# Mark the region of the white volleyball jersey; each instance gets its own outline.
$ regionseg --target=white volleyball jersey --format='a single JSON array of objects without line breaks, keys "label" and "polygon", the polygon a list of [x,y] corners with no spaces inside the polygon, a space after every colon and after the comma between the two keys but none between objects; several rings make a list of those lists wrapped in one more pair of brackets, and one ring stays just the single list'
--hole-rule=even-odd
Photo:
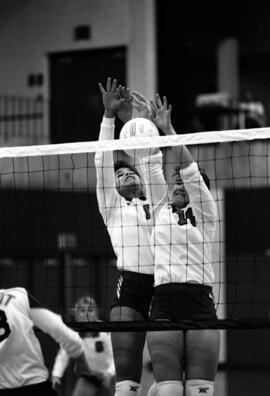
[{"label": "white volleyball jersey", "polygon": [[76,358],[83,352],[83,347],[81,339],[77,333],[65,325],[60,316],[44,308],[37,308],[35,302],[35,308],[31,308],[27,291],[23,288],[18,287],[9,289],[0,289],[0,389],[5,389],[16,388],[46,381],[48,377],[48,371],[44,364],[43,357],[39,341],[35,335],[33,328],[34,325],[51,336],[67,350],[70,356]]},{"label": "white volleyball jersey", "polygon": [[[152,221],[152,217],[147,220],[144,208],[146,204],[150,206],[150,214],[152,205],[150,200],[145,201],[138,199],[134,199],[130,202],[128,201],[117,192],[115,185],[115,177],[113,156],[113,152],[97,152],[95,156],[95,161],[97,176],[97,197],[99,206],[99,210],[107,227],[115,253],[117,257],[117,266],[120,270],[124,270],[148,274],[153,274],[153,256],[150,245],[151,241]],[[161,191],[159,184],[162,173],[162,156],[160,152],[147,158],[148,160],[141,163],[142,177],[145,172],[149,173],[149,178],[155,190],[156,187],[156,195],[160,195]],[[114,119],[104,118],[101,125],[100,140],[110,140],[114,138]],[[146,194],[149,198],[153,195],[148,194],[148,186],[146,186]]]},{"label": "white volleyball jersey", "polygon": [[[197,282],[203,284],[211,284],[214,280],[214,274],[212,262],[212,244],[215,236],[215,232],[217,217],[217,210],[213,197],[205,184],[199,171],[197,165],[194,161],[186,168],[179,171],[184,184],[185,188],[189,195],[190,202],[184,211],[184,220],[182,225],[179,224],[179,215],[173,212],[171,205],[167,203],[157,209],[155,216],[155,224],[152,235],[152,245],[154,250],[155,270],[155,286],[168,283],[175,283]],[[188,218],[187,212],[192,213],[192,219]]]},{"label": "white volleyball jersey", "polygon": [[8,289],[0,290],[0,383],[0,389],[10,388],[14,388],[42,382],[47,380],[48,376],[48,371],[44,364],[43,357],[38,339],[36,337],[33,330],[33,323],[30,317],[30,309],[28,297],[26,290],[21,288]]},{"label": "white volleyball jersey", "polygon": [[[115,374],[112,346],[111,341],[111,337],[110,333],[100,332],[102,333],[93,333],[93,336],[89,336],[82,338],[83,343],[87,361],[90,368],[93,373],[103,373],[110,372],[111,376]],[[66,352],[62,347],[57,354],[52,372],[52,375],[58,377],[62,377],[67,366],[69,362],[69,357]]]}]

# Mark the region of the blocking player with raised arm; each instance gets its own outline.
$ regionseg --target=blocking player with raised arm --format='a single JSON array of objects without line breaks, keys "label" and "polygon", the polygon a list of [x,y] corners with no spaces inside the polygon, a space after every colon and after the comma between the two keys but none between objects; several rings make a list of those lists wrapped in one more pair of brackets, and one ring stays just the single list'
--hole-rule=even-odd
[{"label": "blocking player with raised arm", "polygon": [[[212,286],[214,275],[212,259],[212,248],[217,220],[217,211],[215,202],[209,190],[209,181],[205,174],[200,171],[198,165],[193,159],[187,147],[183,146],[171,147],[170,158],[175,165],[173,189],[168,193],[168,200],[156,206],[152,236],[152,243],[155,260],[155,289],[150,316],[151,320],[161,320],[177,322],[182,320],[207,321],[215,321],[217,317],[213,299]],[[152,363],[154,376],[156,383],[149,391],[149,395],[170,396],[198,396],[202,394],[212,396],[219,355],[219,330],[204,329],[197,330],[148,332],[147,340]],[[167,135],[175,133],[171,120],[171,106],[168,107],[166,97],[162,102],[158,95],[155,102],[151,102],[153,113],[152,121]],[[141,101],[137,94],[136,99]]]},{"label": "blocking player with raised arm", "polygon": [[[102,396],[111,395],[110,391],[113,385],[115,371],[110,333],[102,332],[84,332],[80,334],[83,343],[87,361],[91,369],[92,375],[86,377],[83,375],[78,377],[72,393],[73,396]],[[72,314],[76,322],[87,322],[100,321],[98,318],[98,308],[95,300],[92,296],[86,295],[78,298],[72,310]],[[66,351],[61,347],[55,359],[55,361],[52,372],[52,380],[54,388],[61,385],[61,380],[68,365],[70,359]]]},{"label": "blocking player with raised arm", "polygon": [[[150,197],[145,189],[141,175],[139,170],[128,163],[122,162],[115,165],[112,151],[96,152],[95,161],[97,177],[97,194],[99,209],[109,233],[114,250],[117,257],[117,267],[121,273],[110,313],[110,321],[138,321],[147,320],[153,292],[153,256],[150,244],[152,226],[151,207]],[[119,396],[140,395],[140,383],[142,372],[142,362],[145,339],[145,332],[112,332],[112,341],[116,373],[116,391],[115,395]],[[130,97],[129,90],[116,85],[118,81],[108,78],[106,88],[99,84],[105,111],[101,126],[99,140],[114,140],[114,121],[117,111],[123,111],[124,104],[130,110]],[[158,179],[162,177],[161,164],[162,159],[160,151],[152,155],[148,162],[148,171],[154,184],[158,185]],[[156,195],[161,194],[161,189],[157,189]]]},{"label": "blocking player with raised arm", "polygon": [[0,394],[5,396],[22,395],[35,395],[43,396],[56,395],[51,383],[48,379],[49,374],[44,362],[40,344],[34,332],[34,326],[48,334],[65,349],[76,365],[76,372],[91,375],[90,369],[87,363],[83,348],[83,344],[81,339],[77,333],[65,325],[60,316],[47,309],[37,307],[37,303],[27,292],[24,288],[18,287],[7,289],[0,289]]}]

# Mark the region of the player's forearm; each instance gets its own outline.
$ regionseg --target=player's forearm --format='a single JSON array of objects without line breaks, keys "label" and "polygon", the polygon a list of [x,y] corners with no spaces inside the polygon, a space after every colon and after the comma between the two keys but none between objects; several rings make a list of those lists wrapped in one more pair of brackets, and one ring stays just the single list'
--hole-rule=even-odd
[{"label": "player's forearm", "polygon": [[[97,151],[95,155],[95,161],[97,180],[97,188],[100,189],[105,187],[111,189],[115,187],[114,176],[114,166],[113,151]],[[109,118],[103,117],[100,131],[99,140],[114,140],[114,118]]]},{"label": "player's forearm", "polygon": [[69,362],[69,357],[65,351],[66,350],[60,349],[56,357],[54,365],[52,371],[52,376],[59,377],[57,378],[62,378],[67,367]]},{"label": "player's forearm", "polygon": [[181,169],[185,169],[186,168],[193,162],[194,162],[193,158],[190,152],[186,146],[182,145],[178,146],[173,146],[171,147],[172,155],[171,161],[176,165],[179,165]]},{"label": "player's forearm", "polygon": [[167,200],[167,185],[164,177],[162,165],[162,155],[160,151],[159,153],[145,158],[142,163],[143,172],[146,183],[147,196],[152,205],[158,204],[166,197]]},{"label": "player's forearm", "polygon": [[114,116],[112,117],[110,117],[106,116],[106,112],[103,118],[100,129],[99,140],[112,140],[114,139],[115,125],[115,120]]},{"label": "player's forearm", "polygon": [[35,326],[36,326],[43,331],[48,334],[53,338],[66,350],[67,354],[71,357],[76,357],[80,355],[83,350],[83,346],[81,338],[78,334],[63,323],[62,318],[58,315],[46,309],[40,308],[31,308],[31,317]]}]

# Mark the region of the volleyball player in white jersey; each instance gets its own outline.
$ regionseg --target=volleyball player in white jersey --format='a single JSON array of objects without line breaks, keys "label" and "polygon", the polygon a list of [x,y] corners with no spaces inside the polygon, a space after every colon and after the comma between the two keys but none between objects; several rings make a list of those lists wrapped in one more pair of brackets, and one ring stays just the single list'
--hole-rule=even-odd
[{"label": "volleyball player in white jersey", "polygon": [[[139,170],[125,162],[117,164],[114,171],[114,161],[112,152],[97,152],[95,158],[97,177],[97,194],[99,209],[109,233],[113,247],[117,257],[117,266],[121,273],[110,314],[110,321],[116,321],[147,320],[153,292],[153,257],[150,244],[152,222],[151,211],[151,203],[147,199],[147,191],[145,192]],[[140,395],[143,349],[145,341],[145,332],[112,332],[112,341],[116,373],[116,396]],[[116,113],[130,102],[129,92],[117,87],[117,81],[108,78],[106,88],[100,85],[105,111],[100,130],[100,140],[107,140],[114,139],[114,120]],[[159,151],[149,159],[149,173],[154,184],[159,175],[162,158],[161,153]],[[155,194],[161,193],[159,188]]]},{"label": "volleyball player in white jersey", "polygon": [[78,334],[64,324],[60,316],[46,309],[37,307],[36,301],[30,297],[24,288],[17,287],[8,289],[0,289],[0,395],[10,396],[17,395],[37,395],[42,396],[57,395],[48,379],[48,371],[44,364],[43,357],[39,341],[35,335],[33,327],[35,326],[51,336],[65,349],[71,358],[73,358],[77,367],[77,373],[83,373],[86,375],[92,375],[84,354],[82,341]]},{"label": "volleyball player in white jersey", "polygon": [[[92,373],[91,377],[80,376],[77,380],[73,391],[72,396],[102,396],[111,395],[110,389],[112,388],[115,371],[110,333],[102,332],[88,332],[80,334],[83,342],[85,354]],[[93,297],[87,295],[78,298],[73,309],[74,320],[78,322],[84,322],[99,321],[98,316],[98,310],[97,305]],[[55,360],[54,366],[52,372],[52,382],[55,389],[57,385],[61,385],[61,380],[68,365],[70,359],[66,351],[62,348],[60,348]]]},{"label": "volleyball player in white jersey", "polygon": [[[210,321],[217,319],[211,285],[214,280],[214,273],[212,263],[212,245],[214,238],[217,219],[217,211],[215,203],[207,185],[209,181],[205,174],[201,174],[197,164],[193,159],[188,149],[184,146],[173,148],[171,154],[174,158],[175,168],[175,183],[170,194],[170,199],[166,202],[161,202],[155,209],[154,219],[155,223],[152,235],[152,245],[154,250],[155,264],[155,289],[150,316],[151,320],[179,321],[183,320]],[[202,394],[212,396],[219,355],[219,330],[204,330],[172,331],[149,332],[147,338],[156,383],[149,392],[149,396],[156,394],[160,396],[198,396]],[[171,123],[171,106],[168,107],[166,97],[162,102],[157,94],[156,102],[151,102],[153,113],[153,122],[167,135],[175,133]]]}]

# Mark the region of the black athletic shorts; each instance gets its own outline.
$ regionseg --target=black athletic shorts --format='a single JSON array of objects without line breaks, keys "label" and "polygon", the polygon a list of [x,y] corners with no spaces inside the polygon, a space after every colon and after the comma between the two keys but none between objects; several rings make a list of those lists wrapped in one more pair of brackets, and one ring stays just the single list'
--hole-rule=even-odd
[{"label": "black athletic shorts", "polygon": [[50,381],[47,381],[35,384],[11,389],[0,389],[0,395],[3,396],[26,396],[24,395],[31,396],[57,396],[57,392],[52,388],[52,385]]},{"label": "black athletic shorts", "polygon": [[171,321],[190,320],[217,320],[214,298],[212,287],[200,284],[186,283],[172,283],[158,286],[155,288],[155,292],[152,303],[150,317],[151,320],[167,320]]},{"label": "black athletic shorts", "polygon": [[134,309],[141,314],[146,321],[149,317],[150,306],[152,298],[154,291],[154,276],[150,274],[144,274],[128,271],[123,271],[120,276],[118,282],[115,294],[114,295],[111,307],[111,309],[116,306],[124,306],[129,307]]},{"label": "black athletic shorts", "polygon": [[94,375],[80,375],[79,377],[84,379],[88,382],[95,385],[96,386],[101,387],[103,386],[103,382],[102,379]]}]

